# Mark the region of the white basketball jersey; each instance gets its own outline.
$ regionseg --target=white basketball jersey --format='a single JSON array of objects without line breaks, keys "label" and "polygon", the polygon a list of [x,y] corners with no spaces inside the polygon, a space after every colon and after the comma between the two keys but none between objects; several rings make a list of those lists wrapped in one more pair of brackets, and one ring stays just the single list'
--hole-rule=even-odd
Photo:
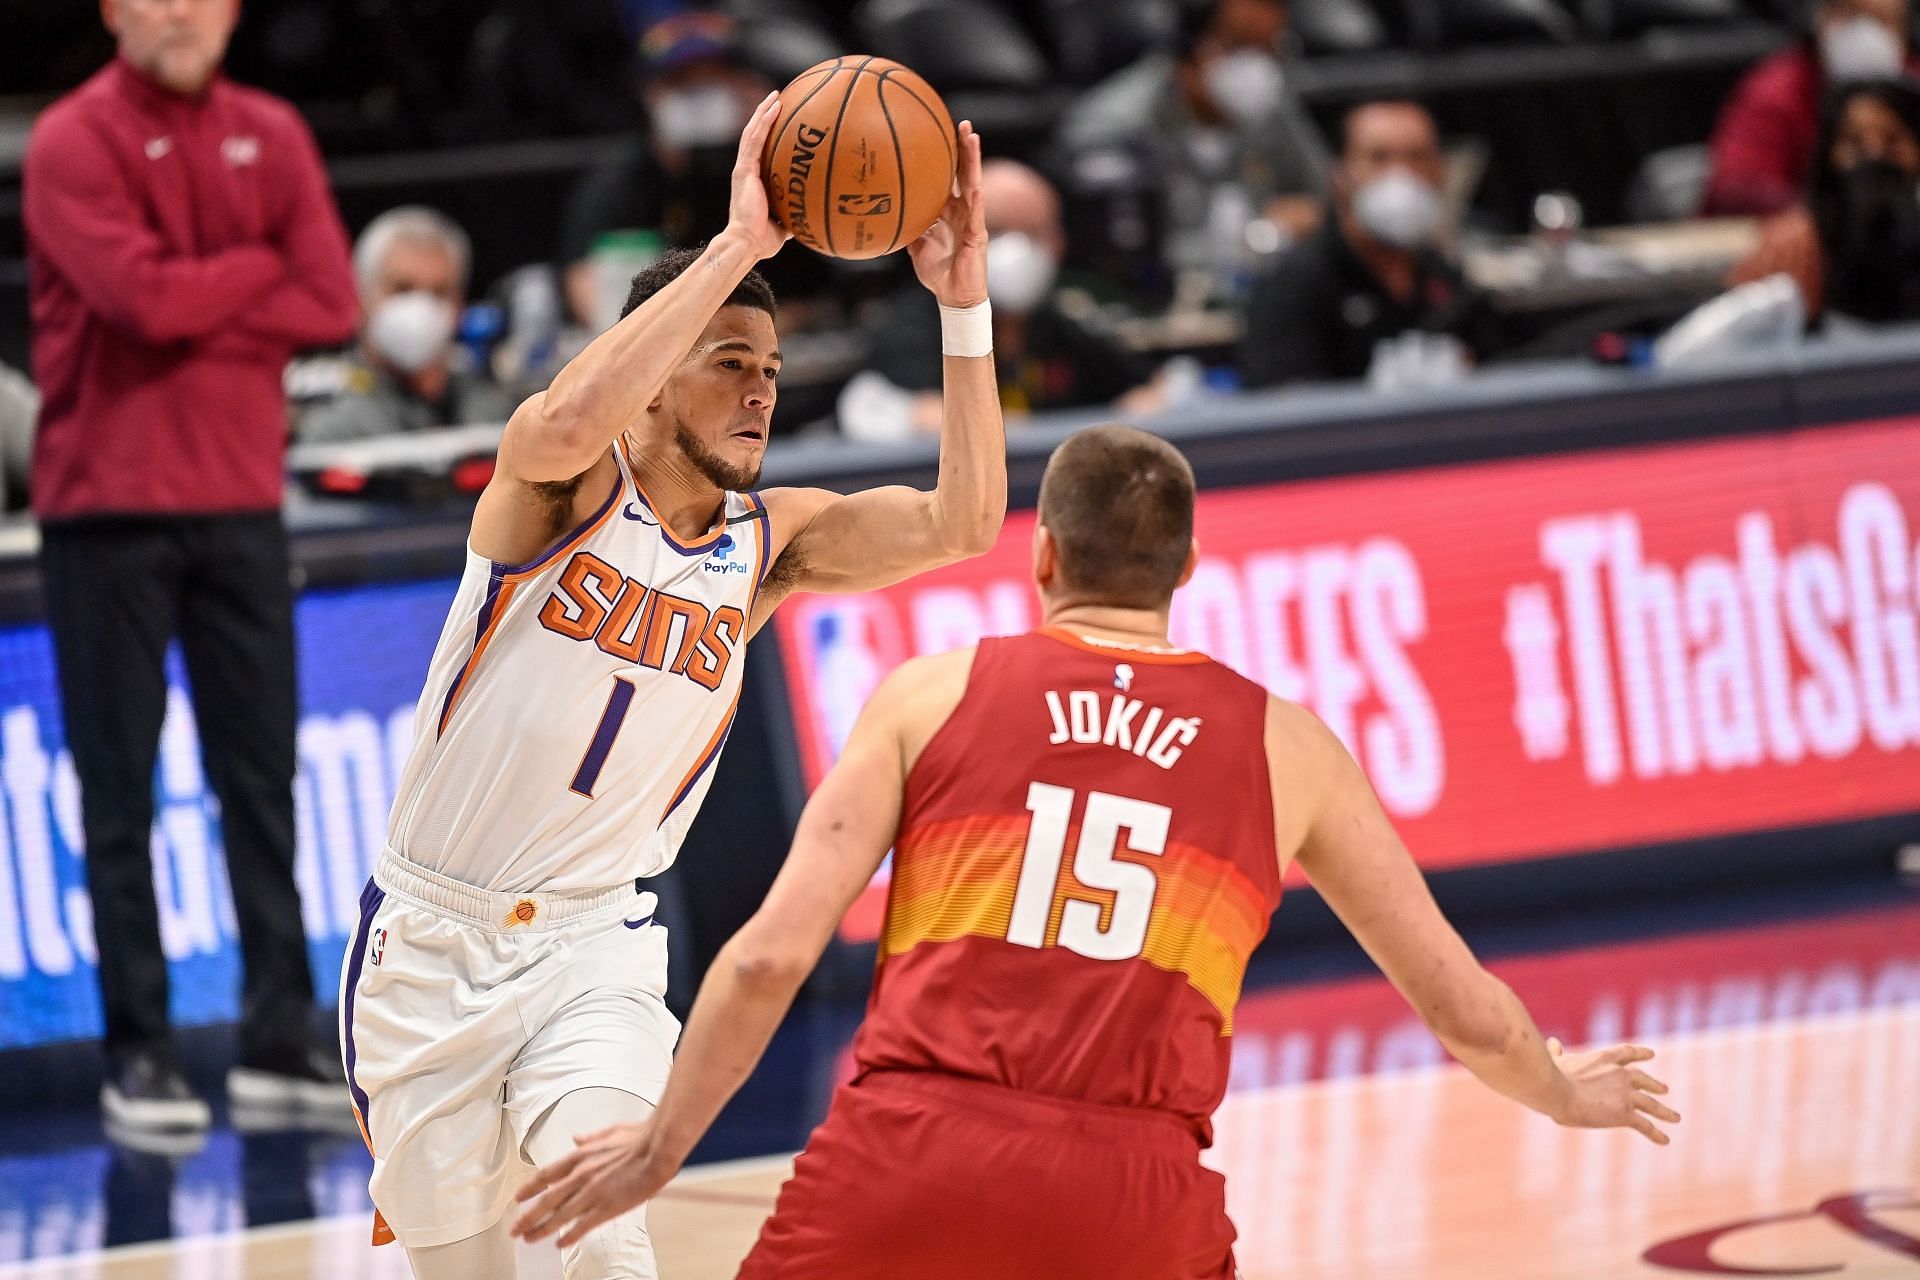
[{"label": "white basketball jersey", "polygon": [[748,618],[766,565],[770,534],[765,507],[756,494],[726,494],[722,520],[701,539],[683,545],[663,526],[618,447],[619,485],[593,517],[533,562],[509,567],[468,552],[466,567],[416,713],[414,747],[402,776],[390,824],[390,844],[404,859],[465,883],[495,891],[558,891],[602,887],[658,873],[671,863],[704,796],[740,699]]}]

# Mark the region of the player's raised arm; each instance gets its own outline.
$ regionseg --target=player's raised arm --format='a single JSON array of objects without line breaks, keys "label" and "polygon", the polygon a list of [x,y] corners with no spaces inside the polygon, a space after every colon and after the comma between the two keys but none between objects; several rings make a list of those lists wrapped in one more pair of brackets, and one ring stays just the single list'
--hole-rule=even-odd
[{"label": "player's raised arm", "polygon": [[673,1177],[725,1104],[746,1080],[848,908],[868,884],[897,835],[905,780],[913,758],[958,702],[966,684],[972,653],[964,651],[908,661],[884,680],[860,716],[841,756],[805,806],[790,854],[762,906],[717,955],[694,1003],[658,1108],[647,1121],[583,1136],[573,1154],[538,1171],[516,1196],[529,1204],[514,1224],[514,1235],[537,1241],[565,1228],[562,1247],[656,1194]]},{"label": "player's raised arm", "polygon": [[[547,389],[524,400],[509,420],[500,445],[495,482],[475,519],[476,546],[487,540],[503,548],[496,558],[514,558],[512,544],[527,538],[516,528],[519,511],[530,505],[523,496],[501,490],[570,481],[600,462],[619,433],[637,420],[683,360],[716,311],[758,262],[776,254],[789,235],[771,219],[760,164],[761,149],[780,112],[776,94],[758,106],[743,131],[732,174],[729,222],[689,269],[596,339],[562,369]],[[535,527],[531,551],[543,545],[552,530]]]},{"label": "player's raised arm", "polygon": [[1563,1056],[1543,1040],[1527,1010],[1507,985],[1484,969],[1445,917],[1358,765],[1329,730],[1303,709],[1274,698],[1268,707],[1267,752],[1274,771],[1276,810],[1284,824],[1305,795],[1319,800],[1303,831],[1281,831],[1281,848],[1299,847],[1298,858],[1313,885],[1446,1048],[1488,1086],[1570,1127],[1631,1127],[1662,1146],[1670,1140],[1652,1121],[1677,1122],[1680,1117],[1654,1097],[1668,1090],[1635,1065],[1654,1056],[1648,1048],[1625,1045],[1588,1054]]},{"label": "player's raised arm", "polygon": [[939,221],[909,248],[917,276],[942,305],[944,362],[943,421],[937,486],[931,493],[895,485],[843,496],[812,489],[777,489],[766,496],[781,554],[757,603],[752,626],[757,627],[786,594],[796,591],[845,592],[875,589],[939,566],[984,553],[994,544],[1004,518],[1007,498],[1005,434],[993,361],[985,266],[987,237],[981,187],[981,143],[969,122],[961,122],[958,193],[949,200]]}]

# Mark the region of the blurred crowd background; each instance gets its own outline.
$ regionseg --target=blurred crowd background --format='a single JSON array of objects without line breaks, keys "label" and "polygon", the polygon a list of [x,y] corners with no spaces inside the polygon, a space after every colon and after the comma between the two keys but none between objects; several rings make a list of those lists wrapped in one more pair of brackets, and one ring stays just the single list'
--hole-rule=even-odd
[{"label": "blurred crowd background", "polygon": [[[1825,872],[1908,839],[1920,705],[1911,535],[1916,335],[1878,332],[1920,319],[1920,90],[1909,0],[604,0],[0,0],[0,775],[12,827],[0,830],[0,1050],[104,1034],[103,1109],[119,1129],[207,1126],[213,1113],[174,1055],[171,1026],[239,1019],[228,1098],[339,1089],[332,1034],[316,1024],[383,834],[425,667],[507,415],[616,318],[635,272],[722,229],[738,133],[754,102],[816,62],[860,52],[915,68],[984,139],[989,290],[1017,507],[1052,431],[1110,415],[1167,432],[1195,457],[1216,542],[1182,631],[1320,713],[1356,746],[1413,843],[1489,890],[1532,883],[1564,909],[1576,882],[1661,891],[1749,871],[1720,836],[1764,828]],[[792,609],[757,663],[703,823],[662,892],[695,975],[771,881],[806,787],[884,671],[910,654],[1025,625],[1026,594],[1002,552],[928,585]],[[850,487],[927,477],[940,417],[940,318],[904,256],[842,263],[791,245],[765,267],[780,300],[781,372],[768,479]],[[1620,871],[1599,855],[1561,881],[1482,861],[1692,839],[1727,848]],[[1789,828],[1858,821],[1863,829],[1831,849]],[[21,1097],[93,1077],[39,1069]]]},{"label": "blurred crowd background", "polygon": [[[1553,357],[1660,365],[1920,318],[1920,101],[1907,0],[1044,0],[727,0],[710,8],[661,0],[248,0],[226,62],[229,77],[291,99],[313,129],[350,236],[361,314],[356,342],[298,356],[287,372],[292,442],[315,445],[500,420],[614,316],[630,274],[666,248],[700,242],[724,223],[727,166],[746,109],[811,63],[852,51],[896,58],[920,71],[985,138],[999,368],[1009,415],[1106,405],[1136,420],[1242,390],[1342,381],[1386,391],[1445,384],[1501,363]],[[938,430],[938,319],[901,257],[847,264],[791,247],[771,265],[787,358],[776,435],[891,441]],[[24,505],[33,418],[20,167],[37,113],[113,57],[95,0],[10,4],[0,45],[0,366],[0,462],[11,506]]]}]

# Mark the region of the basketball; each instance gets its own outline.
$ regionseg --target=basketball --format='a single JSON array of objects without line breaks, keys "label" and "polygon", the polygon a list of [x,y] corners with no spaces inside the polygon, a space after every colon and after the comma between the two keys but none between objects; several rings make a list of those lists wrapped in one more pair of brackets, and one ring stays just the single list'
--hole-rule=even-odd
[{"label": "basketball", "polygon": [[958,157],[956,129],[942,99],[921,76],[901,64],[883,58],[857,55],[834,58],[802,72],[779,94],[780,114],[761,158],[773,218],[799,242],[828,256],[864,260],[889,253],[916,240],[937,220],[952,190]]}]

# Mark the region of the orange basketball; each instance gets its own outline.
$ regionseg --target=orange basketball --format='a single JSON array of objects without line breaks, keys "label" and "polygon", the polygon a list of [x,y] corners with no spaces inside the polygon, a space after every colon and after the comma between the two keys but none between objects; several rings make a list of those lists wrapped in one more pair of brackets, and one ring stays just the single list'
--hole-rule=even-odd
[{"label": "orange basketball", "polygon": [[937,220],[952,190],[959,146],[954,124],[941,98],[918,74],[898,63],[879,57],[851,55],[820,63],[797,76],[780,94],[780,115],[761,158],[774,218],[802,244],[835,258],[866,259],[889,253],[917,239]]}]

